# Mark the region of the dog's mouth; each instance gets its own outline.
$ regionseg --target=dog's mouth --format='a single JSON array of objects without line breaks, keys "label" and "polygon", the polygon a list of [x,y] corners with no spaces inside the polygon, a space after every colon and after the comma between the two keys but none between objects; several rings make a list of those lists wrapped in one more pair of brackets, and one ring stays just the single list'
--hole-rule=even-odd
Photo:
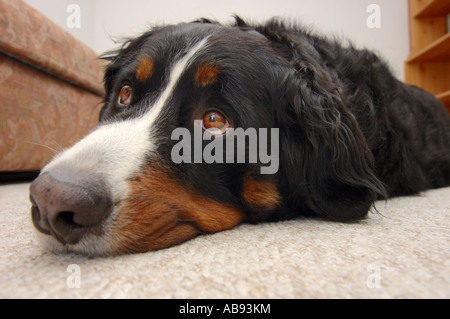
[{"label": "dog's mouth", "polygon": [[120,213],[116,217],[111,228],[111,238],[120,238],[114,245],[118,251],[131,252],[140,252],[165,248],[181,243],[204,233],[212,233],[235,227],[243,220],[244,216],[240,208],[230,204],[221,203],[207,198],[190,189],[164,172],[160,167],[155,165],[147,167],[130,181],[129,185],[130,189],[126,199],[122,202],[119,208]]},{"label": "dog's mouth", "polygon": [[[124,200],[114,205],[104,190],[95,190],[92,186],[84,188],[78,185],[61,181],[53,177],[50,172],[44,173],[35,180],[30,187],[31,215],[33,224],[37,231],[47,236],[46,240],[58,242],[67,250],[90,254],[95,250],[95,255],[110,255],[140,252],[165,248],[181,243],[204,233],[213,233],[234,227],[243,220],[243,213],[235,206],[218,202],[204,197],[185,187],[162,171],[149,166],[143,172],[129,180],[129,192]],[[96,244],[97,241],[105,244]]]}]

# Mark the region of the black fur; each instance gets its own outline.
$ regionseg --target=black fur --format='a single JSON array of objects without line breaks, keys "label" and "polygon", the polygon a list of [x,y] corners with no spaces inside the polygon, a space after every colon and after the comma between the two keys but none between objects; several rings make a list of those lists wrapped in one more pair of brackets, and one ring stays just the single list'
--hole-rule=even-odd
[{"label": "black fur", "polygon": [[[222,34],[217,39],[213,38],[208,57],[216,62],[221,70],[221,82],[214,87],[197,92],[188,83],[178,89],[172,105],[159,129],[160,134],[167,136],[157,150],[162,157],[169,158],[171,143],[167,138],[174,127],[191,125],[194,115],[212,103],[231,118],[238,127],[275,127],[280,129],[280,169],[275,176],[257,177],[275,184],[283,199],[281,205],[275,209],[245,209],[248,221],[278,220],[304,215],[322,216],[334,220],[346,221],[364,218],[376,199],[419,193],[427,189],[448,186],[450,182],[450,118],[441,103],[429,93],[398,81],[383,61],[372,52],[343,46],[336,42],[313,35],[299,27],[286,25],[277,19],[262,25],[249,25],[237,16],[235,26],[224,26],[204,18],[191,24],[157,28],[136,39],[129,40],[121,50],[108,55],[107,59],[111,61],[105,76],[107,95],[105,106],[101,114],[101,122],[133,116],[129,111],[122,113],[114,105],[120,80],[119,72],[143,50],[149,50],[149,40],[164,46],[163,41],[175,51],[181,44],[181,36],[192,37],[211,33]],[[184,182],[205,195],[220,201],[241,205],[240,195],[244,176],[248,171],[257,172],[253,166],[217,165],[175,165],[168,160],[166,164]],[[151,100],[150,86],[158,87],[162,83],[152,83],[138,94]],[[173,34],[169,40],[162,35],[169,32]],[[143,105],[142,100],[135,99],[135,105]],[[161,54],[161,59],[171,59]]]}]

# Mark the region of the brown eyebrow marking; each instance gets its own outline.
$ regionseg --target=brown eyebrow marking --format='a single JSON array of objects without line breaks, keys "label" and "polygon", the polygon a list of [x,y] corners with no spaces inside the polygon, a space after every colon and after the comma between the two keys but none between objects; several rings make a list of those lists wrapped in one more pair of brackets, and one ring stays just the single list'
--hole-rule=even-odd
[{"label": "brown eyebrow marking", "polygon": [[216,82],[218,78],[219,72],[219,71],[215,65],[211,63],[202,63],[198,68],[194,78],[196,87],[204,87],[208,85],[210,85]]},{"label": "brown eyebrow marking", "polygon": [[148,57],[143,57],[140,61],[137,67],[136,72],[136,76],[137,80],[143,82],[147,80],[152,76],[154,69],[154,60]]}]

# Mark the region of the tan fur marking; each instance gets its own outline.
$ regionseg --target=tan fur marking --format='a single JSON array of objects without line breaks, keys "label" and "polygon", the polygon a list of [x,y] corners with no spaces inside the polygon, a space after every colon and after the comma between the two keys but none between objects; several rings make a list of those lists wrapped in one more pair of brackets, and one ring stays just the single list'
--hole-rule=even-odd
[{"label": "tan fur marking", "polygon": [[153,59],[146,57],[142,59],[141,59],[136,70],[136,77],[139,81],[143,82],[147,80],[152,76],[154,69],[154,63]]},{"label": "tan fur marking", "polygon": [[234,206],[216,202],[200,195],[184,186],[157,167],[148,167],[138,176],[129,181],[130,191],[128,196],[121,206],[119,216],[115,221],[111,231],[111,238],[113,238],[116,253],[142,252],[170,247],[190,239],[201,233],[211,233],[233,228],[243,220],[243,213]]},{"label": "tan fur marking", "polygon": [[248,206],[253,209],[258,209],[271,210],[275,208],[280,205],[281,201],[281,197],[277,190],[276,186],[274,184],[267,182],[256,181],[250,178],[245,178],[244,183],[242,197]]},{"label": "tan fur marking", "polygon": [[204,87],[212,84],[216,82],[218,78],[219,72],[216,66],[212,64],[208,63],[205,63],[200,65],[195,75],[195,83],[197,87]]}]

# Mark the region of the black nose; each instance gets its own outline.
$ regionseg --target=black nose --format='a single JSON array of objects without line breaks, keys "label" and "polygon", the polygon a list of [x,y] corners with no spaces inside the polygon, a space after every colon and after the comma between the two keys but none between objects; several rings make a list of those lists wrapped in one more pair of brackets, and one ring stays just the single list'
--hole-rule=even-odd
[{"label": "black nose", "polygon": [[112,210],[112,203],[105,188],[94,183],[88,183],[84,186],[59,180],[53,177],[48,173],[44,173],[32,182],[30,189],[30,199],[33,205],[31,210],[33,223],[37,230],[45,234],[52,235],[59,241],[64,244],[76,244],[84,236],[91,233],[99,235],[101,232],[101,223],[109,215]]}]

